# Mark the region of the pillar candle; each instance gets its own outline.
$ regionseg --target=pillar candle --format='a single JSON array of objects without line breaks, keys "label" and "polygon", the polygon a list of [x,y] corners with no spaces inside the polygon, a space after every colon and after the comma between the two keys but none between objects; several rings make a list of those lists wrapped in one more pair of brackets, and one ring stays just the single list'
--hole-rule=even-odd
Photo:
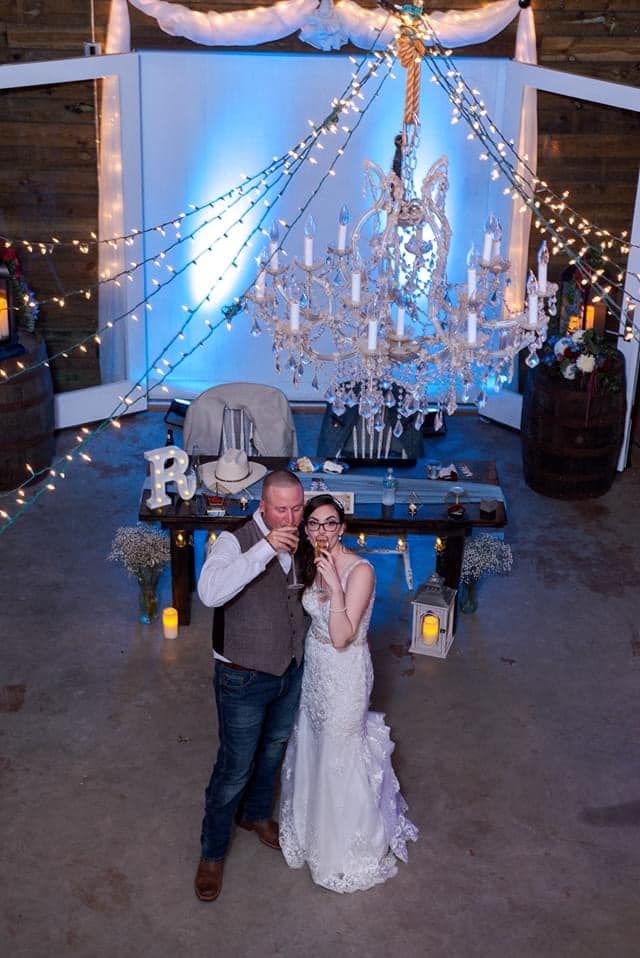
[{"label": "pillar candle", "polygon": [[163,634],[166,639],[175,639],[178,635],[178,613],[176,609],[172,607],[166,607],[162,613],[162,618]]},{"label": "pillar candle", "polygon": [[429,646],[436,644],[439,636],[439,621],[436,615],[429,613],[422,616],[421,631],[423,643]]}]

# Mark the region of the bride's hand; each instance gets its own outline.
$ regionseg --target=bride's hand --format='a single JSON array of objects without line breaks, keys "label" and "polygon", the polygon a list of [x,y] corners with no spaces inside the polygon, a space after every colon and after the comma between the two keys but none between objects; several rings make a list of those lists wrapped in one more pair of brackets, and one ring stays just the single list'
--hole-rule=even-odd
[{"label": "bride's hand", "polygon": [[328,590],[333,593],[341,590],[341,585],[335,565],[334,560],[330,552],[323,550],[315,560],[316,569],[322,576]]}]

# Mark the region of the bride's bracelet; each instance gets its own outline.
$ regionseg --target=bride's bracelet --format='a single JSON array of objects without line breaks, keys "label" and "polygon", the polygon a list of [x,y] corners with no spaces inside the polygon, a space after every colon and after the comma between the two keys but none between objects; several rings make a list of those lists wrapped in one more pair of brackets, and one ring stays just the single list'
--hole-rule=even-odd
[{"label": "bride's bracelet", "polygon": [[346,604],[344,607],[340,608],[334,608],[331,606],[329,606],[329,612],[332,613],[341,613],[346,612]]}]

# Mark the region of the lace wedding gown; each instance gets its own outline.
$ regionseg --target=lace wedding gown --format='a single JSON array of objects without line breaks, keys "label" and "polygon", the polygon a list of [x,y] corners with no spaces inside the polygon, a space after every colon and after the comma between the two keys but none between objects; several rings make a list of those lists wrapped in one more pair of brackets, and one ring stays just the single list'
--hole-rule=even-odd
[{"label": "lace wedding gown", "polygon": [[[280,844],[287,863],[296,869],[308,862],[314,882],[336,892],[353,892],[384,882],[397,872],[396,858],[407,861],[406,841],[417,839],[417,828],[404,816],[407,808],[390,762],[394,746],[381,713],[367,711],[374,676],[366,637],[374,599],[373,595],[353,642],[341,652],[332,646],[328,631],[329,601],[321,601],[313,587],[303,593],[303,605],[313,619],[305,643],[305,661],[300,708],[283,764],[280,810]],[[343,574],[343,589],[353,568],[365,560],[356,560]]]}]

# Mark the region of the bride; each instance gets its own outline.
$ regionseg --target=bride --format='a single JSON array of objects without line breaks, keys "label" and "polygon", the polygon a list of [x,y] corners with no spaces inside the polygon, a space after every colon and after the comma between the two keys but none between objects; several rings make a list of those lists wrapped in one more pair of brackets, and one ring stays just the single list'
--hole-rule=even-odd
[{"label": "bride", "polygon": [[366,637],[374,600],[375,578],[371,564],[345,548],[341,542],[345,526],[343,508],[332,496],[323,494],[310,499],[304,510],[304,534],[300,546],[301,577],[306,586],[302,601],[312,620],[305,644],[305,664],[299,712],[283,763],[280,814],[280,844],[287,863],[296,869],[307,862],[314,882],[337,892],[361,891],[387,879],[397,872],[396,859],[407,860],[406,841],[417,839],[417,829],[405,816],[406,806],[389,758],[394,747],[381,714],[367,711],[374,676]]}]

